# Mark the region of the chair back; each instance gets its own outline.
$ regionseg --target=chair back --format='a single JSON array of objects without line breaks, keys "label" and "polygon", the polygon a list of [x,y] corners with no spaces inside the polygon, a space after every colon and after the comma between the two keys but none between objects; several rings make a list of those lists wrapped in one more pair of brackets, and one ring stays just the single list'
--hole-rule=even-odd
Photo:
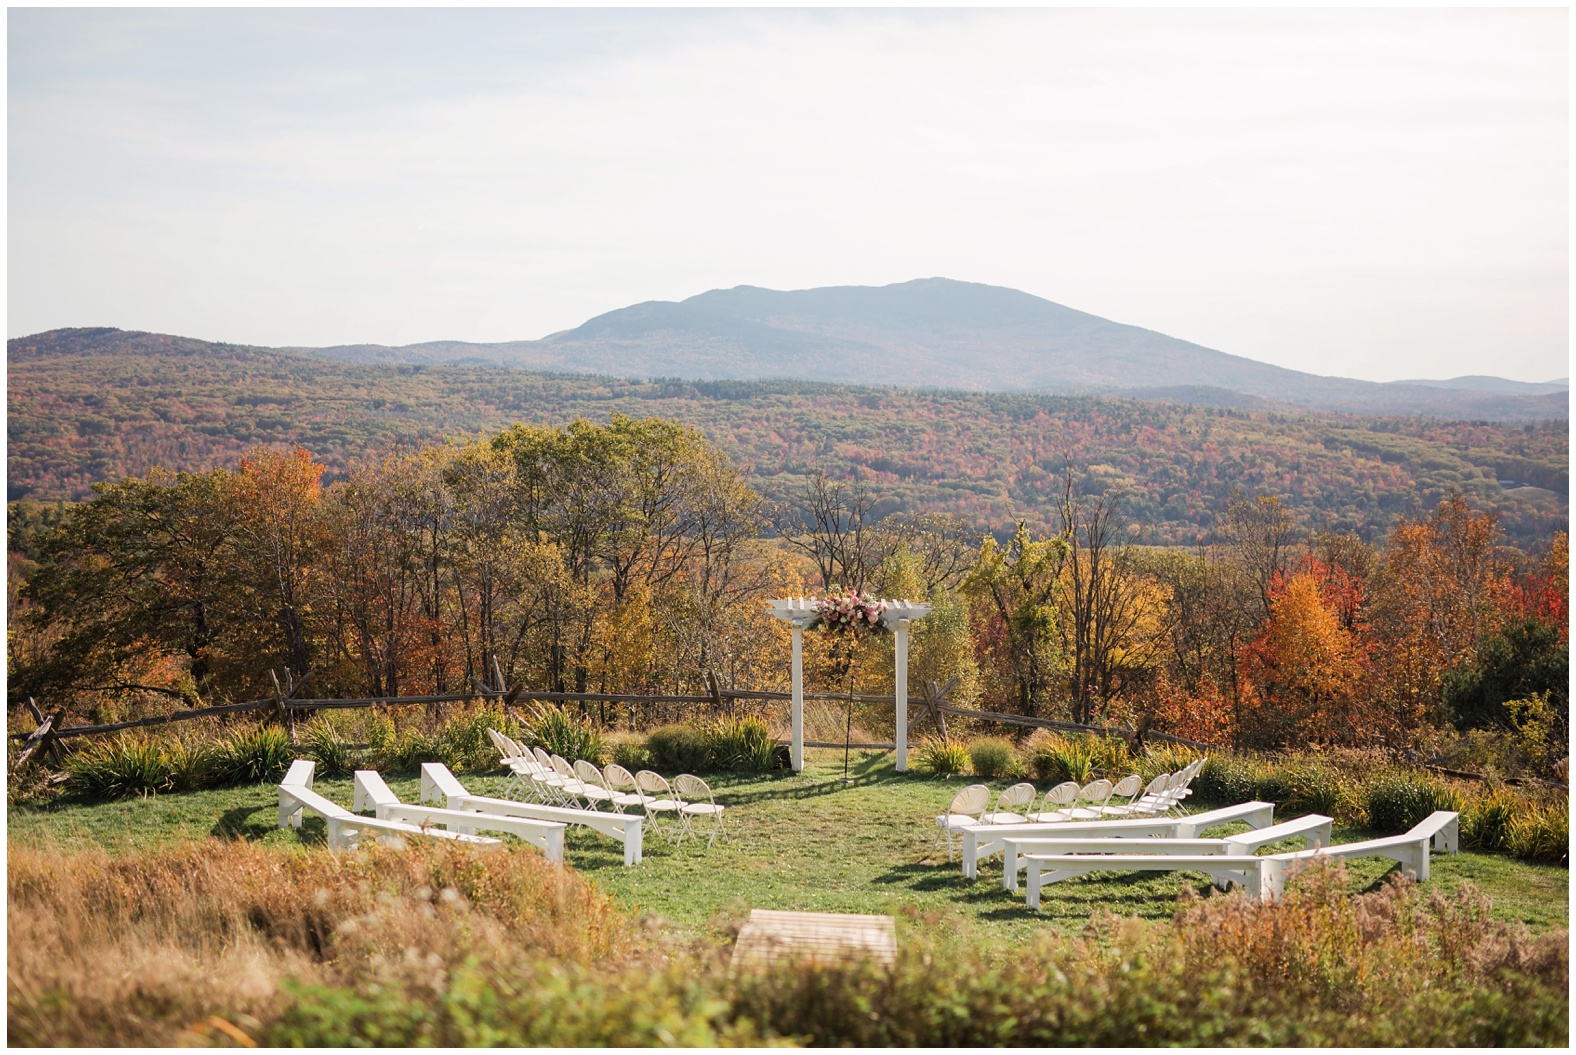
[{"label": "chair back", "polygon": [[1151,780],[1144,789],[1143,796],[1148,797],[1161,795],[1165,792],[1169,784],[1170,774],[1162,773]]},{"label": "chair back", "polygon": [[621,792],[639,792],[640,788],[634,776],[625,768],[617,764],[610,764],[602,769],[606,786],[611,790]]},{"label": "chair back", "polygon": [[[517,751],[517,757],[524,765],[527,770],[532,773],[543,773],[544,769],[541,763],[535,756],[532,750],[520,741],[511,740]],[[551,772],[550,765],[544,772]]]},{"label": "chair back", "polygon": [[1078,799],[1083,802],[1099,805],[1104,805],[1111,796],[1113,789],[1112,782],[1106,779],[1097,779],[1084,786],[1078,793]]},{"label": "chair back", "polygon": [[575,772],[566,759],[559,755],[555,754],[550,756],[550,761],[555,774],[573,779],[575,778]]},{"label": "chair back", "polygon": [[1025,806],[1033,802],[1036,792],[1032,783],[1022,782],[1003,790],[999,795],[995,812],[1011,812],[1019,807]]},{"label": "chair back", "polygon": [[601,771],[593,764],[584,760],[576,760],[573,766],[573,773],[583,784],[607,790],[604,784]]},{"label": "chair back", "polygon": [[677,799],[667,779],[659,774],[649,770],[641,770],[634,776],[638,787],[641,792],[659,799]]},{"label": "chair back", "polygon": [[1080,787],[1076,781],[1068,781],[1060,784],[1047,791],[1043,804],[1043,812],[1053,812],[1058,808],[1070,806],[1077,798]]},{"label": "chair back", "polygon": [[694,802],[703,800],[709,804],[715,804],[711,790],[704,780],[691,774],[679,774],[674,780],[673,784],[678,794],[683,800]]},{"label": "chair back", "polygon": [[1131,774],[1117,782],[1112,791],[1112,797],[1120,797],[1130,799],[1136,797],[1142,785],[1141,778],[1139,774]]},{"label": "chair back", "polygon": [[553,767],[550,755],[542,747],[534,747],[531,751],[539,765],[545,770],[552,771]]},{"label": "chair back", "polygon": [[947,814],[981,817],[990,803],[990,794],[987,786],[980,784],[968,786],[958,791],[947,808]]}]

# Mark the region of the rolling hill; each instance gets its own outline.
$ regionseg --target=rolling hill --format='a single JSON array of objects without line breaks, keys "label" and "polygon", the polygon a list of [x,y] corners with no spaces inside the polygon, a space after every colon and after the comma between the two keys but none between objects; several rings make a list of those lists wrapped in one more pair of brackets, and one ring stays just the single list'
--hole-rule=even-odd
[{"label": "rolling hill", "polygon": [[612,413],[675,418],[700,429],[727,451],[769,500],[789,499],[813,469],[859,474],[880,498],[879,513],[901,509],[954,511],[981,530],[1001,530],[1019,516],[1044,529],[1065,457],[1073,460],[1089,489],[1124,488],[1144,542],[1187,545],[1203,541],[1233,488],[1282,495],[1303,525],[1380,534],[1403,515],[1430,508],[1450,488],[1460,488],[1478,507],[1499,509],[1508,537],[1525,546],[1568,524],[1568,446],[1565,420],[1510,425],[1308,411],[1213,389],[1178,389],[1167,399],[1014,392],[915,390],[783,380],[639,381],[500,369],[496,366],[361,363],[169,336],[99,329],[55,331],[8,342],[8,493],[13,500],[86,498],[92,485],[161,466],[181,471],[234,465],[251,446],[301,443],[329,467],[331,481],[382,453],[501,429],[514,421],[564,423],[579,417],[605,421]]},{"label": "rolling hill", "polygon": [[393,348],[371,344],[291,350],[355,362],[481,364],[641,378],[674,377],[703,380],[788,378],[823,382],[1000,391],[1159,394],[1221,392],[1211,402],[1232,404],[1227,393],[1340,411],[1368,413],[1412,413],[1468,419],[1529,420],[1568,416],[1568,387],[1479,378],[1382,384],[1299,372],[1228,354],[1159,333],[1095,316],[1014,289],[932,278],[879,287],[832,287],[786,292],[747,286],[706,292],[679,302],[646,302],[610,312],[540,340],[487,344],[440,342]]}]

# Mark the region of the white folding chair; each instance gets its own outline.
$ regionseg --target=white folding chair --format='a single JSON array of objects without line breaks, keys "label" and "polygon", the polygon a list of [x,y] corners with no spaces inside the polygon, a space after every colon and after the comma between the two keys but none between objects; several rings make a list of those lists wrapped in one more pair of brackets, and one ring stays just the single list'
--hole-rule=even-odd
[{"label": "white folding chair", "polygon": [[[1127,814],[1127,809],[1138,796],[1142,786],[1140,775],[1135,773],[1123,778],[1115,784],[1106,803],[1099,808],[1102,816],[1121,816]],[[1124,802],[1112,805],[1110,799],[1122,798]]]},{"label": "white folding chair", "polygon": [[1078,793],[1078,805],[1066,812],[1069,820],[1096,820],[1103,816],[1102,810],[1112,794],[1114,786],[1109,779],[1097,779],[1084,786]]},{"label": "white folding chair", "polygon": [[1170,779],[1170,774],[1160,774],[1151,780],[1138,797],[1125,805],[1108,806],[1106,811],[1113,815],[1138,818],[1150,816],[1164,809],[1164,793]]},{"label": "white folding chair", "polygon": [[705,781],[691,774],[679,774],[673,782],[680,801],[679,815],[682,822],[677,842],[681,843],[684,834],[695,834],[692,825],[692,818],[712,816],[714,822],[707,845],[708,850],[719,833],[728,842],[728,837],[723,825],[723,815],[724,807],[715,803],[711,790]]},{"label": "white folding chair", "polygon": [[982,816],[983,823],[1000,824],[1019,824],[1027,822],[1025,816],[1012,811],[1031,805],[1036,793],[1032,783],[1022,782],[1005,789],[998,796],[995,808]]},{"label": "white folding chair", "polygon": [[1068,812],[1077,798],[1080,787],[1076,781],[1069,781],[1059,784],[1046,792],[1040,812],[1029,814],[1026,819],[1031,823],[1053,823],[1068,820]]},{"label": "white folding chair", "polygon": [[639,788],[646,796],[643,807],[653,830],[660,830],[660,816],[665,813],[673,813],[676,827],[680,821],[680,810],[684,804],[664,777],[650,770],[640,770],[635,777]]},{"label": "white folding chair", "polygon": [[552,756],[539,746],[531,749],[538,765],[538,774],[534,777],[542,791],[546,801],[552,804],[563,805],[572,805],[572,801],[564,791],[566,779],[553,764]]},{"label": "white folding chair", "polygon": [[581,800],[585,797],[583,785],[576,775],[570,763],[560,755],[552,754],[550,759],[554,772],[562,779],[557,788],[564,798],[567,805],[578,808]]},{"label": "white folding chair", "polygon": [[612,792],[604,784],[601,772],[595,765],[582,759],[573,764],[574,773],[581,785],[581,795],[592,809],[596,809],[600,802],[612,803]]},{"label": "white folding chair", "polygon": [[626,807],[634,806],[643,809],[647,798],[641,791],[635,777],[625,768],[617,764],[609,764],[603,768],[604,784],[612,795],[612,805],[615,812],[623,813]]},{"label": "white folding chair", "polygon": [[953,847],[952,836],[965,827],[982,823],[981,819],[990,801],[990,791],[984,784],[969,785],[958,791],[949,804],[945,813],[935,818],[939,829],[937,838],[929,852],[933,853],[936,845],[945,840],[948,852],[948,861],[952,860]]}]

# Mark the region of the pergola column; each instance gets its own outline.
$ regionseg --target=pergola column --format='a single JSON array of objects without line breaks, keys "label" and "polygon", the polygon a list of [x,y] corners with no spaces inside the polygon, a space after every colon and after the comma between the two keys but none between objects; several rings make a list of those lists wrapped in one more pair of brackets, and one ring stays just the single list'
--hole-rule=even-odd
[{"label": "pergola column", "polygon": [[792,643],[791,691],[791,764],[794,772],[801,772],[804,767],[803,724],[803,686],[802,657],[803,627],[795,622],[791,629]]},{"label": "pergola column", "polygon": [[897,620],[894,627],[895,667],[895,725],[896,771],[902,773],[907,771],[907,752],[908,626],[908,619]]}]

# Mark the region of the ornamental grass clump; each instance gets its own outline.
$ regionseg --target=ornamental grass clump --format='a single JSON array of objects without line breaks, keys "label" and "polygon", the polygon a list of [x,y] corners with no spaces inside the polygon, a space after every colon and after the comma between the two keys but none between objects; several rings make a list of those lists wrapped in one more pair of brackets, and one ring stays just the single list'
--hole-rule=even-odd
[{"label": "ornamental grass clump", "polygon": [[300,731],[300,745],[305,755],[316,763],[315,776],[332,779],[337,779],[351,776],[356,767],[354,753],[342,736],[335,724],[320,717],[316,717]]},{"label": "ornamental grass clump", "polygon": [[751,716],[722,718],[708,730],[712,760],[716,769],[750,773],[767,773],[778,767],[782,757],[776,740],[767,724],[759,718]]},{"label": "ornamental grass clump", "polygon": [[1055,783],[1070,781],[1085,784],[1093,778],[1102,752],[1094,746],[1090,737],[1080,736],[1061,740],[1050,747],[1046,755],[1046,761],[1039,771],[1044,774],[1039,779]]},{"label": "ornamental grass clump", "polygon": [[1516,856],[1528,860],[1567,865],[1569,848],[1568,801],[1560,798],[1552,798],[1544,801],[1525,803],[1512,823],[1508,850]]},{"label": "ornamental grass clump", "polygon": [[270,724],[233,732],[219,741],[214,747],[214,764],[217,783],[222,784],[249,784],[274,782],[281,778],[298,753],[286,729]]},{"label": "ornamental grass clump", "polygon": [[523,723],[522,740],[530,747],[539,747],[551,754],[557,754],[569,761],[583,760],[600,765],[604,754],[604,744],[600,733],[586,718],[572,713],[558,706],[545,705]]},{"label": "ornamental grass clump", "polygon": [[1011,741],[996,737],[985,737],[973,741],[967,749],[973,774],[985,779],[996,779],[1015,775],[1018,767],[1016,754]]},{"label": "ornamental grass clump", "polygon": [[924,739],[916,747],[914,765],[919,772],[938,777],[952,776],[961,773],[969,766],[971,761],[968,749],[963,743],[944,737],[932,736]]},{"label": "ornamental grass clump", "polygon": [[1464,804],[1462,795],[1455,789],[1431,778],[1397,771],[1381,773],[1366,789],[1366,809],[1370,827],[1383,834],[1398,834],[1408,830],[1434,812],[1442,810],[1461,812]]},{"label": "ornamental grass clump", "polygon": [[91,797],[115,798],[155,794],[172,790],[174,786],[174,771],[169,753],[163,744],[146,736],[121,734],[114,737],[92,742],[75,751],[69,758],[66,767],[73,789]]}]

